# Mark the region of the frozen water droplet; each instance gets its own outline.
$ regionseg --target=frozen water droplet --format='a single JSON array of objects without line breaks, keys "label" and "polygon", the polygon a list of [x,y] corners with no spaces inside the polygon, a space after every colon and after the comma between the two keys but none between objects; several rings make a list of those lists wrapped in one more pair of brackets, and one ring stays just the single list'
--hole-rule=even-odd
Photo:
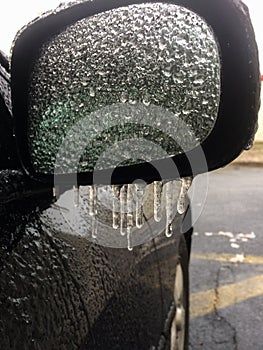
[{"label": "frozen water droplet", "polygon": [[163,73],[165,77],[170,78],[172,75],[175,69],[174,60],[172,59],[168,60],[170,61],[166,60],[166,64],[163,70]]},{"label": "frozen water droplet", "polygon": [[79,193],[79,187],[77,186],[73,186],[73,203],[75,207],[78,207],[79,205],[80,194]]},{"label": "frozen water droplet", "polygon": [[128,95],[126,91],[123,91],[121,94],[120,98],[120,102],[122,103],[126,103],[128,100]]},{"label": "frozen water droplet", "polygon": [[162,51],[166,49],[167,43],[163,38],[160,38],[159,43],[159,49]]},{"label": "frozen water droplet", "polygon": [[99,72],[98,70],[98,75],[102,76],[106,76],[107,74],[107,72],[102,70],[100,70]]},{"label": "frozen water droplet", "polygon": [[174,83],[177,84],[183,84],[184,82],[184,80],[176,75],[174,75],[173,78]]},{"label": "frozen water droplet", "polygon": [[90,97],[95,97],[95,89],[92,87],[90,87],[90,89],[89,93]]},{"label": "frozen water droplet", "polygon": [[150,101],[144,100],[143,99],[143,104],[146,106],[148,106],[152,103]]},{"label": "frozen water droplet", "polygon": [[123,237],[126,233],[126,226],[127,222],[126,218],[127,204],[127,191],[128,185],[123,185],[120,191],[120,232]]},{"label": "frozen water droplet", "polygon": [[165,234],[167,238],[170,238],[173,234],[173,228],[172,223],[170,223],[166,225],[166,227]]},{"label": "frozen water droplet", "polygon": [[198,80],[197,78],[194,82],[195,85],[203,85],[205,83],[204,79],[200,78]]},{"label": "frozen water droplet", "polygon": [[172,75],[172,71],[170,70],[163,70],[163,73],[165,77],[170,78]]},{"label": "frozen water droplet", "polygon": [[143,101],[142,101],[145,106],[149,106],[151,104],[151,100],[149,94],[147,93],[146,92],[143,98]]},{"label": "frozen water droplet", "polygon": [[160,222],[162,217],[161,212],[161,205],[162,189],[163,185],[162,182],[158,181],[155,181],[154,184],[154,218],[156,222]]},{"label": "frozen water droplet", "polygon": [[133,99],[129,99],[129,104],[134,105],[138,102],[137,101]]},{"label": "frozen water droplet", "polygon": [[244,149],[244,150],[248,151],[253,147],[254,141],[254,137],[250,139],[248,143]]},{"label": "frozen water droplet", "polygon": [[113,218],[112,216],[113,223],[113,227],[114,229],[118,229],[119,227],[119,220],[120,220],[119,216],[119,212],[120,204],[119,206],[120,198],[120,186],[113,185],[112,187],[113,197],[113,205],[112,212]]}]

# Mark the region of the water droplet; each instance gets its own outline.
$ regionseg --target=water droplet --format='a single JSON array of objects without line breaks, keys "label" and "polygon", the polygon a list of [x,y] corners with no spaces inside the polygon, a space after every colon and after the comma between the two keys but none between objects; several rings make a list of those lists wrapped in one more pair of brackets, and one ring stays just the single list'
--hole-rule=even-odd
[{"label": "water droplet", "polygon": [[162,182],[158,181],[155,181],[154,184],[154,218],[156,222],[160,222],[162,217],[161,210],[161,205],[162,189],[163,185]]}]

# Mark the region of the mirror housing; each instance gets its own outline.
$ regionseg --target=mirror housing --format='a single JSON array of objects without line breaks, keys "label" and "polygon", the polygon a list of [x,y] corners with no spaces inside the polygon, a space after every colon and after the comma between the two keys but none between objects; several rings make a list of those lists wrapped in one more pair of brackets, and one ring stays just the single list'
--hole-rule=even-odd
[{"label": "mirror housing", "polygon": [[[260,77],[257,47],[247,8],[241,1],[233,0],[173,0],[166,3],[182,7],[194,13],[204,20],[211,29],[216,39],[219,51],[221,64],[220,83],[220,100],[217,117],[212,130],[209,135],[192,149],[163,159],[155,159],[139,163],[95,171],[81,172],[77,174],[78,184],[107,183],[117,184],[132,183],[137,179],[141,179],[148,183],[156,180],[182,177],[195,175],[224,166],[236,158],[241,152],[252,144],[257,126],[257,116],[259,107],[260,85]],[[15,128],[18,148],[21,162],[26,173],[33,178],[50,184],[54,184],[54,174],[47,174],[36,171],[33,164],[28,139],[30,82],[34,68],[40,52],[48,41],[66,28],[84,19],[115,9],[137,4],[158,3],[158,2],[134,0],[114,0],[106,2],[102,0],[72,3],[40,17],[23,29],[18,35],[13,48],[11,67],[11,82],[13,109],[16,124]],[[64,182],[71,182],[72,178],[66,173],[53,171]]]}]

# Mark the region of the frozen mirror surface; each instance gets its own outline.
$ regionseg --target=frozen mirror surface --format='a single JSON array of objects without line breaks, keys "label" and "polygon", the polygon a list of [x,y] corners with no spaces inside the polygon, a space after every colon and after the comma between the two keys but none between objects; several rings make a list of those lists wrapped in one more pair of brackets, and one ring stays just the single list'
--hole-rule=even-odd
[{"label": "frozen mirror surface", "polygon": [[52,174],[59,156],[61,165],[60,172],[65,173],[76,171],[76,161],[78,171],[84,172],[116,166],[116,164],[127,164],[158,159],[190,150],[207,138],[216,121],[220,99],[220,58],[216,40],[211,29],[203,19],[188,9],[176,5],[160,3],[149,3],[118,8],[83,19],[66,28],[43,45],[35,62],[30,82],[28,140],[33,166],[38,173]]}]

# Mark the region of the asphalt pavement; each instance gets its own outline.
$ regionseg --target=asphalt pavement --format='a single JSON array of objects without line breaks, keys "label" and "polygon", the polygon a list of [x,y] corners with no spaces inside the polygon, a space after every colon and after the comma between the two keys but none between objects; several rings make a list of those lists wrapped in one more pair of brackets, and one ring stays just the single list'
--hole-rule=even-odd
[{"label": "asphalt pavement", "polygon": [[[190,269],[191,297],[190,350],[263,350],[263,168],[231,166],[222,170],[214,172],[209,175],[209,183],[206,202],[201,215],[195,224]],[[194,207],[200,210],[203,204],[196,201]],[[205,193],[205,186],[201,184],[204,188],[201,192]]]}]

